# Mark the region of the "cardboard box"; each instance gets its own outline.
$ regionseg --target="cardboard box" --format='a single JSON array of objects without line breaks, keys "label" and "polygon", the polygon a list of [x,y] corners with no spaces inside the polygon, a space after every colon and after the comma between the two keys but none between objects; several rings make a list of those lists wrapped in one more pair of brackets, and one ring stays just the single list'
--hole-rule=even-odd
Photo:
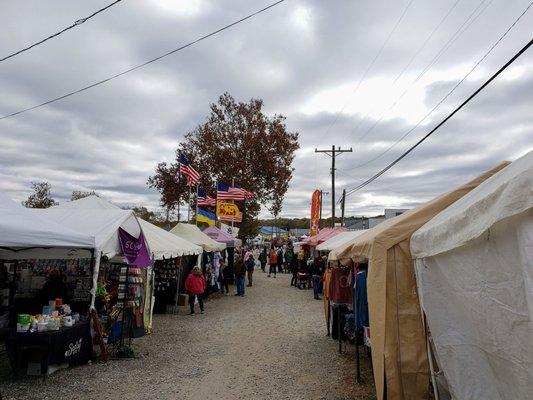
[{"label": "cardboard box", "polygon": [[180,294],[178,298],[178,305],[181,306],[186,306],[188,304],[188,300],[189,296],[186,294]]}]

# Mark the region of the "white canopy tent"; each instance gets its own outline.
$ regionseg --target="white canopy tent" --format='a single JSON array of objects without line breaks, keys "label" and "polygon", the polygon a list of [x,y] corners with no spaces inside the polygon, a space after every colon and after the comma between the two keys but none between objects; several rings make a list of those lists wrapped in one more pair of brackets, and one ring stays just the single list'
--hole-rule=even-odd
[{"label": "white canopy tent", "polygon": [[342,232],[332,237],[326,241],[318,245],[316,248],[317,251],[331,251],[351,241],[351,240],[365,232],[364,230],[358,230],[356,231],[350,231]]},{"label": "white canopy tent", "polygon": [[170,232],[188,241],[196,244],[202,247],[205,251],[209,252],[218,251],[222,251],[226,248],[226,244],[217,242],[204,233],[195,225],[182,223],[178,223],[172,228]]},{"label": "white canopy tent", "polygon": [[75,258],[90,257],[92,252],[96,245],[94,235],[70,229],[32,210],[26,208],[10,199],[4,194],[0,192],[0,259],[50,258]]},{"label": "white canopy tent", "polygon": [[415,262],[419,297],[435,347],[437,360],[446,378],[453,399],[482,399],[486,400],[529,399],[533,390],[533,151],[502,170],[437,215],[411,236],[411,251]]},{"label": "white canopy tent", "polygon": [[142,219],[138,219],[150,250],[155,260],[159,260],[165,258],[171,258],[192,255],[197,255],[201,254],[203,250],[201,246],[199,246],[154,225]]},{"label": "white canopy tent", "polygon": [[[197,245],[179,237],[147,221],[137,218],[151,254],[155,260],[178,257],[189,255],[197,255],[202,253],[202,248]],[[103,211],[107,210],[114,211],[126,211],[104,199],[93,195],[77,200],[65,203],[53,208],[67,210],[75,209],[96,210]]]}]

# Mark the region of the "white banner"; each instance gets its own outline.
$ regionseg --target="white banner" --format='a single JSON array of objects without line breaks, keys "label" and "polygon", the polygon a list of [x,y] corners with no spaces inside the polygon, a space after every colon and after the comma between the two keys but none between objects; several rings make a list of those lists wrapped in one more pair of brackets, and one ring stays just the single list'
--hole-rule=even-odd
[{"label": "white banner", "polygon": [[223,232],[227,233],[236,238],[238,236],[239,228],[235,227],[232,227],[229,225],[221,222],[220,224],[220,228]]}]

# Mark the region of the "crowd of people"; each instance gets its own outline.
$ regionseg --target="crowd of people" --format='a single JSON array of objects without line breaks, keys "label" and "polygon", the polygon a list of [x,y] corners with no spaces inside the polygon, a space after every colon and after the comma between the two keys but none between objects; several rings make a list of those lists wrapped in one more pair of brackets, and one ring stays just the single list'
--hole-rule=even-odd
[{"label": "crowd of people", "polygon": [[214,292],[229,295],[230,291],[230,284],[235,283],[235,296],[245,297],[246,287],[252,287],[254,270],[259,266],[263,273],[268,273],[268,277],[276,278],[278,273],[288,273],[292,274],[290,285],[295,288],[304,289],[313,289],[313,298],[319,301],[323,288],[323,278],[326,267],[326,260],[318,255],[314,257],[303,248],[296,252],[290,241],[288,244],[264,246],[254,246],[246,247],[235,252],[234,264],[231,271],[228,264],[219,252],[214,252],[212,258],[207,263],[205,268],[195,267],[185,280],[185,289],[189,296],[190,315],[195,314],[195,303],[199,304],[201,313],[204,313],[204,299],[209,293]]}]

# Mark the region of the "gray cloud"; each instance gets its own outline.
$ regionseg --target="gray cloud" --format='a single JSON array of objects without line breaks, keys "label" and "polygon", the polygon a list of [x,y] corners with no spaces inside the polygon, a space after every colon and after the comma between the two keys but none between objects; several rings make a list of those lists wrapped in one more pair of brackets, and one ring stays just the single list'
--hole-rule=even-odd
[{"label": "gray cloud", "polygon": [[[355,186],[388,163],[426,132],[529,39],[533,18],[529,13],[503,43],[434,115],[385,156],[363,167],[354,168],[378,155],[411,128],[414,120],[400,111],[382,121],[362,140],[357,140],[378,118],[354,107],[367,101],[358,93],[344,96],[339,103],[348,105],[342,113],[331,103],[342,86],[353,89],[408,1],[366,3],[347,1],[290,0],[271,11],[175,55],[95,89],[11,119],[0,121],[0,188],[18,200],[27,196],[31,180],[49,180],[58,199],[68,199],[72,190],[95,189],[120,204],[142,204],[156,208],[159,196],[145,185],[157,162],[172,159],[175,148],[185,133],[204,121],[210,103],[226,90],[239,99],[263,98],[267,112],[286,114],[288,129],[300,132],[301,146],[295,161],[295,172],[284,206],[284,213],[291,216],[307,216],[312,189],[329,189],[329,158],[313,153],[314,148],[335,145],[354,148],[354,152],[338,158],[338,191]],[[5,115],[83,86],[156,56],[230,22],[267,3],[260,1],[178,1],[121,3],[78,28],[31,51],[0,64],[0,115]],[[461,184],[504,159],[513,159],[533,148],[532,132],[533,80],[533,57],[526,53],[512,73],[500,78],[426,143],[379,180],[349,198],[347,209],[350,214],[379,213],[386,206],[410,207]],[[433,106],[499,36],[528,3],[522,0],[506,4],[493,2],[410,91],[419,93],[419,103],[406,96],[398,106],[408,105],[418,113]],[[0,42],[0,54],[7,54],[103,6],[107,1],[76,3],[65,1],[52,2],[5,2],[0,5],[0,22],[8,39]],[[391,83],[451,5],[449,1],[415,2],[366,79]],[[406,88],[464,21],[467,15],[480,3],[476,0],[462,0],[397,85]],[[310,111],[305,106],[318,96],[319,109]],[[377,88],[372,95],[379,99],[389,95]],[[331,97],[320,97],[327,90],[334,90]],[[387,98],[377,111],[394,101]]]}]

